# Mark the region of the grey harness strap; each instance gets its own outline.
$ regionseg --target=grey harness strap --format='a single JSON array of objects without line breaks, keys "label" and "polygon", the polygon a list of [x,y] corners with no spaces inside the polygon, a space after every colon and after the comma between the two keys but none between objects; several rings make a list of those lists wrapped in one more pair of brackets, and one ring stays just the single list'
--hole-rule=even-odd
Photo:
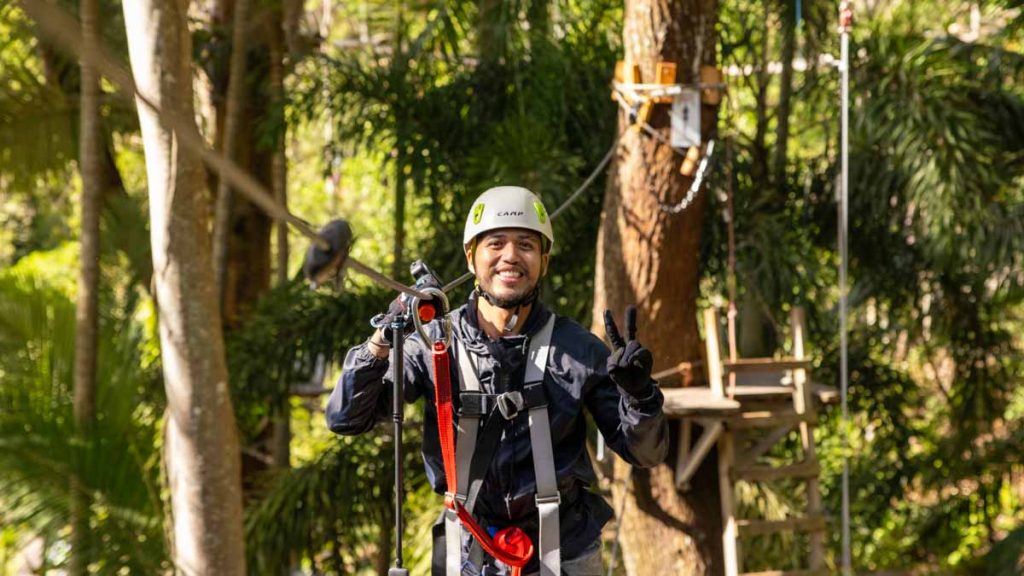
[{"label": "grey harness strap", "polygon": [[[478,415],[462,414],[458,420],[457,428],[456,451],[457,489],[455,498],[465,504],[469,481],[469,475],[472,456],[474,452],[481,419]],[[461,524],[455,511],[450,509],[445,509],[446,576],[460,576],[462,567],[462,545],[463,537]],[[456,339],[456,352],[459,365],[459,384],[460,392],[480,392],[481,388],[477,373],[471,363],[468,352],[460,341]]]},{"label": "grey harness strap", "polygon": [[[559,513],[560,495],[558,491],[547,406],[546,404],[529,409],[529,423],[537,491],[536,500],[539,516],[539,555],[541,576],[560,576],[560,538]],[[524,385],[542,382],[546,368],[555,318],[553,313],[543,328],[531,339]]]},{"label": "grey harness strap", "polygon": [[[530,407],[529,422],[537,490],[536,501],[539,517],[539,543],[540,576],[560,576],[559,502],[550,427],[546,404]],[[457,486],[456,498],[465,503],[470,482],[469,474],[480,425],[480,415],[461,414],[458,422],[456,446]],[[546,369],[555,318],[553,313],[542,329],[530,339],[524,385],[541,383]],[[446,576],[461,576],[463,530],[456,513],[451,510],[445,510]],[[463,344],[456,339],[456,351],[458,357],[460,392],[479,392],[481,388],[477,373]]]}]

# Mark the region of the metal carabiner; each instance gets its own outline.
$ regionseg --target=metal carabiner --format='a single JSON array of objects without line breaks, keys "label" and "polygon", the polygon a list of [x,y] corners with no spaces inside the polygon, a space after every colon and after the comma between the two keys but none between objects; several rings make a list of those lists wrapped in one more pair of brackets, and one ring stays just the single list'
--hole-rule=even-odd
[{"label": "metal carabiner", "polygon": [[[443,343],[446,350],[450,344],[452,337],[452,332],[451,319],[449,315],[449,302],[445,293],[442,289],[434,287],[424,287],[419,290],[430,295],[441,303],[442,313],[438,319],[441,323],[443,338]],[[435,340],[427,332],[424,328],[423,323],[419,315],[419,305],[422,300],[418,297],[413,297],[411,304],[411,310],[414,327],[429,349],[434,350]]]}]

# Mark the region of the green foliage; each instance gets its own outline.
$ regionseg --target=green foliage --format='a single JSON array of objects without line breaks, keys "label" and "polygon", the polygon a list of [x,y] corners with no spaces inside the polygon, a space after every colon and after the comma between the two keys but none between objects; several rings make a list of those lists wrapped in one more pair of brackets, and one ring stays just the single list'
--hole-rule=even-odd
[{"label": "green foliage", "polygon": [[[382,553],[386,563],[392,558],[394,521],[392,444],[382,425],[367,435],[340,439],[313,463],[284,472],[271,480],[264,496],[248,510],[246,521],[246,538],[250,569],[262,574],[300,559],[319,574],[355,574],[377,562]],[[427,484],[417,455],[420,437],[413,429],[405,449],[408,486],[423,486]]]},{"label": "green foliage", "polygon": [[[970,38],[968,2],[879,2],[860,13],[854,36],[851,198],[850,458],[855,564],[870,570],[1019,572],[1024,511],[1012,466],[1021,465],[1024,296],[1024,111],[1019,1],[978,2],[984,25]],[[570,195],[612,143],[616,111],[606,92],[621,38],[621,5],[605,0],[397,3],[337,4],[321,51],[292,61],[287,102],[270,105],[254,134],[265,143],[286,128],[292,136],[289,205],[311,220],[342,211],[357,228],[354,255],[383,269],[390,263],[395,188],[407,191],[405,261],[423,258],[449,280],[466,270],[459,241],[467,207],[479,191],[498,183],[522,183],[540,193],[551,211]],[[73,353],[76,186],[74,182],[76,63],[47,51],[15,4],[0,7],[0,262],[19,266],[0,280],[0,563],[21,531],[63,539],[71,476],[79,477],[93,499],[95,570],[150,573],[167,568],[157,481],[160,411],[154,314],[144,292],[151,274],[144,214],[130,195],[109,203],[105,215],[101,418],[94,439],[70,441],[70,374]],[[726,234],[721,197],[733,189],[740,296],[771,347],[792,305],[804,305],[817,355],[816,381],[837,384],[836,249],[837,75],[818,58],[839,52],[834,30],[835,3],[804,3],[795,53],[812,66],[794,75],[786,165],[778,174],[772,163],[781,116],[779,75],[763,73],[779,56],[794,2],[721,2],[719,62],[752,73],[729,77],[730,90],[719,117],[717,158],[704,193],[712,194],[701,250],[706,300],[725,292]],[[323,573],[364,573],[389,550],[392,515],[390,439],[380,427],[363,437],[333,440],[325,451],[322,436],[299,434],[293,444],[303,464],[251,486],[246,532],[253,571],[270,572],[294,562]],[[345,349],[367,337],[367,318],[384,309],[391,296],[352,277],[343,296],[309,292],[295,281],[273,289],[227,343],[233,396],[245,444],[262,442],[268,418],[285,408],[318,424],[319,414],[287,400],[294,385],[321,385],[324,365],[336,365]],[[558,311],[585,322],[590,314],[595,241],[603,181],[555,221],[555,255],[542,297]],[[424,572],[430,549],[421,537],[436,516],[438,500],[426,486],[416,454],[418,415],[410,408],[408,561],[415,574]],[[142,187],[142,164],[133,154],[136,129],[132,105],[111,99],[104,104],[104,117],[132,192]],[[838,518],[842,421],[830,412],[819,430],[825,505]],[[740,491],[743,510],[783,516],[800,495],[785,488]],[[219,31],[199,30],[195,36],[196,60],[217,79],[230,52]],[[762,567],[797,563],[798,539],[749,542]],[[104,7],[105,39],[123,56],[119,6]]]},{"label": "green foliage", "polygon": [[159,466],[157,447],[159,406],[137,402],[155,382],[155,375],[141,360],[140,351],[145,349],[143,334],[129,320],[104,316],[101,326],[96,424],[92,436],[79,440],[74,435],[71,399],[71,374],[74,361],[75,307],[72,299],[27,273],[26,266],[0,276],[0,500],[3,504],[0,525],[16,528],[53,539],[62,533],[68,521],[71,482],[74,477],[90,499],[92,512],[87,552],[95,573],[114,574],[127,570],[140,574],[167,569],[157,477]]},{"label": "green foliage", "polygon": [[236,414],[241,429],[251,440],[260,433],[263,419],[284,404],[293,386],[306,385],[320,386],[326,367],[339,363],[346,349],[365,340],[370,330],[369,319],[388,305],[387,297],[381,292],[331,294],[327,292],[314,292],[298,280],[276,287],[265,296],[243,326],[229,334],[227,340],[227,355]]},{"label": "green foliage", "polygon": [[[425,258],[448,280],[461,274],[465,268],[460,239],[466,211],[474,198],[486,188],[500,182],[525,184],[540,194],[552,210],[571,194],[611,143],[615,108],[607,98],[607,74],[614,62],[616,49],[605,27],[616,19],[611,3],[599,2],[582,6],[564,6],[558,43],[551,37],[531,35],[503,9],[489,15],[497,20],[486,25],[493,32],[498,22],[508,26],[487,41],[503,43],[494,49],[495,59],[468,63],[463,44],[450,40],[466,33],[469,46],[482,40],[476,18],[446,5],[425,12],[419,32],[410,35],[405,52],[386,59],[359,50],[326,56],[298,80],[302,87],[293,108],[304,117],[323,117],[329,110],[334,123],[334,148],[387,152],[385,169],[406,175],[413,196],[430,200],[417,206],[417,222],[425,223],[428,236],[415,246],[407,247],[408,259]],[[588,315],[594,243],[590,237],[598,222],[601,182],[556,223],[556,251],[549,285],[555,288],[550,295],[561,311],[581,317]]]},{"label": "green foliage", "polygon": [[[851,230],[850,461],[855,565],[869,570],[931,568],[946,571],[977,568],[977,556],[1022,514],[1008,463],[1018,463],[1020,416],[1009,408],[1021,375],[1021,275],[1022,131],[1021,57],[1014,27],[987,27],[981,41],[969,42],[948,33],[965,20],[968,4],[890,2],[859,15],[852,48],[850,215]],[[812,68],[795,76],[788,169],[781,175],[770,170],[778,118],[779,76],[754,74],[738,78],[724,109],[723,137],[731,143],[739,285],[758,309],[739,311],[763,315],[767,333],[779,341],[789,305],[802,304],[809,310],[810,342],[822,350],[815,380],[837,385],[836,251],[837,81],[828,71]],[[790,3],[723,3],[722,7],[722,63],[756,68],[778,58],[781,39],[771,24]],[[820,453],[827,509],[838,518],[841,458],[839,418],[831,414],[821,429]],[[834,5],[805,6],[805,24],[796,52],[812,63],[823,53],[838,54],[837,41],[825,24],[834,18]],[[716,212],[725,208],[720,202],[708,216],[703,248],[712,285],[724,293],[726,227]],[[726,165],[719,161],[710,188],[724,198]],[[989,12],[992,22],[1006,22]]]}]

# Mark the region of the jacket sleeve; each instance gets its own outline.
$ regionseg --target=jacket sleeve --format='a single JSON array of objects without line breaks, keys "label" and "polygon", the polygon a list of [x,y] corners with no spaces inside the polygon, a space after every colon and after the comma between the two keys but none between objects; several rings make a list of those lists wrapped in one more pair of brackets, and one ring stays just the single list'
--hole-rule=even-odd
[{"label": "jacket sleeve", "polygon": [[[378,422],[391,414],[392,383],[389,368],[390,360],[376,357],[364,343],[350,349],[346,355],[340,377],[328,401],[325,411],[327,425],[332,432],[343,435],[355,435],[367,432]],[[406,340],[404,345],[405,355],[405,400],[409,404],[422,395],[423,378],[428,377],[422,354],[423,347],[415,336]]]},{"label": "jacket sleeve", "polygon": [[594,337],[595,343],[591,348],[588,382],[584,385],[584,400],[608,446],[633,466],[652,467],[664,461],[668,451],[668,425],[662,409],[663,395],[657,386],[653,384],[650,395],[636,400],[620,390],[608,376],[605,362],[609,353],[605,345]]}]

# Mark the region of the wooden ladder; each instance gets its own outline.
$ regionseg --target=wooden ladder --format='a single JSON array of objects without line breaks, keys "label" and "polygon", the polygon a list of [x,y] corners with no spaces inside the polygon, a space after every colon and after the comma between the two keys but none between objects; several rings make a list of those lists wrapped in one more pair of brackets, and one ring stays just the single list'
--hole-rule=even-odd
[{"label": "wooden ladder", "polygon": [[[795,307],[791,312],[792,356],[783,358],[737,358],[736,349],[730,349],[728,358],[723,357],[717,311],[713,308],[704,311],[704,318],[709,385],[713,396],[739,401],[739,411],[722,419],[720,432],[716,434],[718,443],[725,576],[814,576],[827,574],[824,555],[826,522],[822,507],[819,485],[819,467],[813,433],[817,420],[816,404],[828,390],[816,391],[809,378],[810,361],[805,350],[805,325],[803,310]],[[803,481],[806,486],[807,504],[803,515],[779,520],[736,518],[735,481],[765,483],[792,479]],[[807,568],[744,573],[741,540],[745,537],[774,534],[783,532],[807,533],[810,538]],[[767,452],[794,429],[799,429],[801,454],[797,461],[781,466],[771,466],[757,463]]]}]

